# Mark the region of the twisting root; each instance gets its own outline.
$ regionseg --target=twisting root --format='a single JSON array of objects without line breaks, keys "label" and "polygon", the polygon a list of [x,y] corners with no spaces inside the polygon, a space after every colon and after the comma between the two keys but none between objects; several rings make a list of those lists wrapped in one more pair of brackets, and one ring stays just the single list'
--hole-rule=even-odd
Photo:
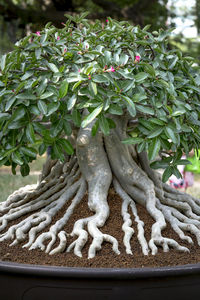
[{"label": "twisting root", "polygon": [[[88,205],[91,211],[92,211],[96,214],[92,217],[87,218],[77,223],[76,223],[72,234],[76,233],[79,237],[73,245],[77,255],[81,256],[80,250],[82,246],[87,240],[87,235],[83,228],[83,226],[87,224],[89,234],[92,236],[93,240],[88,252],[88,258],[92,258],[96,255],[96,251],[100,250],[103,242],[104,241],[110,242],[113,246],[113,251],[117,254],[119,254],[117,239],[107,234],[103,234],[98,228],[103,226],[109,215],[109,207],[107,201],[107,196],[110,185],[111,184],[112,176],[108,161],[103,146],[102,134],[97,133],[95,137],[91,137],[91,129],[94,123],[90,123],[86,128],[80,129],[77,141],[77,157],[81,171],[88,184]],[[68,252],[72,247],[72,246],[68,247]],[[77,231],[79,227],[81,231]]]},{"label": "twisting root", "polygon": [[[83,179],[76,180],[80,177],[80,171],[78,168],[77,160],[73,158],[68,162],[66,162],[60,169],[60,165],[56,167],[60,175],[60,171],[62,168],[62,176],[56,180],[57,184],[48,190],[43,188],[43,195],[40,191],[38,198],[29,201],[29,203],[26,202],[22,205],[18,207],[13,208],[13,202],[9,200],[9,204],[7,203],[8,208],[10,205],[10,208],[7,213],[0,218],[2,223],[1,230],[3,230],[7,225],[8,221],[14,220],[28,212],[33,212],[36,210],[41,209],[40,212],[37,212],[24,219],[24,220],[12,226],[4,233],[0,237],[0,241],[10,240],[14,240],[11,245],[15,245],[16,243],[24,241],[29,234],[29,239],[28,243],[23,246],[26,247],[31,247],[35,239],[37,233],[41,231],[48,225],[51,223],[52,219],[63,206],[75,193],[79,187],[83,185]],[[54,182],[55,177],[57,177],[56,172],[53,172],[54,176],[51,177],[53,178],[52,182]],[[59,235],[62,240],[63,235],[59,234]],[[38,194],[33,191],[34,195]],[[83,194],[84,196],[85,191],[84,189]],[[52,171],[55,169],[54,166]],[[48,187],[50,185],[47,183]],[[29,193],[28,196],[32,194]]]},{"label": "twisting root", "polygon": [[[85,193],[86,189],[86,185],[84,180],[81,178],[80,180],[74,183],[71,187],[67,189],[66,193],[63,194],[57,202],[57,206],[50,209],[49,214],[54,215],[58,212],[61,208],[70,198],[74,196],[75,192],[77,192],[76,196],[72,199],[71,205],[67,208],[66,212],[62,218],[58,220],[55,224],[51,226],[49,232],[45,232],[38,236],[37,238],[30,248],[30,250],[33,249],[39,248],[43,250],[45,249],[45,247],[44,242],[49,239],[51,239],[46,249],[46,253],[54,254],[63,251],[63,250],[66,246],[66,234],[63,230],[62,232],[61,230],[66,224],[73,212],[75,207],[76,207],[83,197]],[[60,239],[60,243],[58,247],[51,251],[51,249],[55,242],[58,234]],[[78,188],[78,193],[77,191]]]},{"label": "twisting root", "polygon": [[144,236],[144,224],[140,219],[137,213],[137,209],[135,204],[134,202],[129,196],[122,188],[116,179],[114,177],[113,183],[116,191],[122,199],[123,201],[121,213],[123,218],[124,222],[122,229],[125,233],[123,241],[126,249],[126,253],[129,254],[133,254],[131,249],[130,242],[132,236],[134,232],[134,231],[131,226],[132,222],[130,218],[130,214],[128,212],[128,207],[130,206],[136,222],[137,224],[138,233],[137,237],[142,249],[142,251],[144,255],[148,255],[149,250],[147,242]]},{"label": "twisting root", "polygon": [[[134,232],[131,219],[131,213],[137,224],[137,237],[144,255],[148,255],[149,251],[154,255],[158,252],[158,247],[162,247],[163,251],[168,251],[170,247],[186,252],[188,248],[181,246],[173,239],[161,236],[167,221],[182,240],[192,244],[194,240],[184,232],[188,232],[195,236],[200,247],[200,200],[176,190],[161,182],[160,176],[150,168],[146,152],[138,153],[135,147],[120,143],[126,136],[127,117],[113,117],[117,127],[111,130],[111,135],[103,137],[99,130],[95,137],[91,137],[91,129],[95,120],[86,127],[79,130],[76,147],[76,156],[66,157],[66,162],[52,161],[48,157],[37,185],[24,187],[13,193],[4,203],[0,204],[0,242],[10,240],[12,245],[26,241],[23,247],[30,249],[40,249],[51,255],[65,251],[73,250],[75,255],[81,257],[83,248],[88,240],[88,236],[92,236],[92,242],[89,247],[88,258],[92,259],[101,248],[104,241],[110,243],[114,252],[120,254],[116,238],[108,234],[103,233],[101,229],[110,215],[107,199],[109,189],[112,181],[117,194],[122,198],[121,214],[123,221],[122,230],[124,234],[123,243],[127,254],[133,255],[134,251],[131,246],[131,242]],[[66,229],[68,221],[77,206],[88,191],[88,206],[93,215],[75,221],[71,235],[76,238],[70,245],[66,245],[69,234]],[[136,203],[142,205],[154,220],[151,230],[151,237],[148,243],[145,237],[144,223],[139,217],[137,212]],[[51,225],[53,219],[66,204],[67,206],[65,213],[55,223]],[[10,227],[5,231],[10,222],[20,217],[24,218]],[[58,246],[53,247],[58,240]],[[49,230],[44,230],[50,225]]]},{"label": "twisting root", "polygon": [[[155,193],[155,187],[153,181],[158,182],[160,177],[156,177],[147,167],[145,173],[132,158],[129,149],[127,145],[120,143],[121,140],[125,139],[125,132],[121,129],[125,126],[121,125],[126,121],[115,118],[116,127],[112,133],[109,137],[105,137],[105,143],[106,149],[111,167],[114,174],[117,179],[120,183],[122,187],[132,198],[145,207],[149,213],[153,218],[155,222],[152,227],[151,238],[149,242],[149,246],[153,255],[157,253],[158,249],[157,246],[161,246],[165,252],[169,250],[169,246],[173,247],[180,251],[187,251],[189,250],[185,247],[180,246],[177,242],[172,239],[167,238],[163,237],[161,232],[166,226],[165,216],[161,210],[156,207],[157,199]],[[163,191],[161,190],[159,194],[163,198]],[[139,157],[145,160],[144,154]],[[163,186],[159,183],[158,188]],[[144,167],[143,163],[140,164]],[[118,167],[120,164],[120,168]],[[149,173],[149,177],[147,176]]]}]

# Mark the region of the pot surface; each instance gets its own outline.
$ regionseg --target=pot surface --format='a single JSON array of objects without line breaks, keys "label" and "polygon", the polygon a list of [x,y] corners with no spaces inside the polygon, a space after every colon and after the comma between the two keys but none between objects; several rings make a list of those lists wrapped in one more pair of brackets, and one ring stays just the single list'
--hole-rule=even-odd
[{"label": "pot surface", "polygon": [[200,292],[200,264],[171,267],[157,268],[140,268],[136,269],[132,268],[128,269],[120,268],[113,269],[109,268],[101,268],[97,269],[81,268],[54,267],[20,264],[5,262],[0,262],[0,295],[1,299],[18,300],[37,300],[44,299],[53,300],[57,299],[62,300],[70,299],[75,300],[82,300],[85,296],[90,300],[120,300],[124,298],[127,300],[140,300],[147,299],[161,300],[169,300],[170,297],[176,297],[176,300],[187,300],[193,297],[199,296]]}]

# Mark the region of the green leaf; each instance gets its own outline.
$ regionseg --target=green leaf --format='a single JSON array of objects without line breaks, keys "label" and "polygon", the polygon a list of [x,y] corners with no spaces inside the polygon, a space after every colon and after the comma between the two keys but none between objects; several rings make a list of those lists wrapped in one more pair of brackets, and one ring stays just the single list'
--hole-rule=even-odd
[{"label": "green leaf", "polygon": [[63,127],[63,120],[61,119],[59,120],[58,120],[54,123],[51,125],[50,132],[50,136],[54,138],[55,137],[62,131]]},{"label": "green leaf", "polygon": [[0,160],[4,159],[4,157],[9,157],[9,155],[13,153],[17,148],[17,147],[10,149],[5,151],[4,153],[0,155]]},{"label": "green leaf", "polygon": [[95,136],[98,130],[99,126],[99,120],[97,120],[93,126],[92,129],[92,133],[91,131],[92,136]]},{"label": "green leaf", "polygon": [[180,108],[175,109],[171,115],[172,116],[174,117],[182,115],[187,111],[185,109],[180,107]]},{"label": "green leaf", "polygon": [[16,96],[11,96],[13,97],[10,97],[6,103],[5,110],[6,111],[7,111],[11,108],[14,103],[16,99]]},{"label": "green leaf", "polygon": [[35,136],[33,126],[32,124],[28,124],[27,128],[26,126],[26,130],[25,133],[26,131],[26,136],[29,142],[32,142],[30,143],[34,144],[36,140],[35,141]]},{"label": "green leaf", "polygon": [[148,154],[149,160],[151,160],[155,159],[157,155],[159,150],[160,150],[160,145],[161,147],[160,140],[158,138],[154,138],[151,142],[148,149]]},{"label": "green leaf", "polygon": [[182,174],[181,174],[176,166],[173,166],[172,169],[173,174],[178,178],[182,178]]},{"label": "green leaf", "polygon": [[81,116],[80,112],[76,109],[73,109],[72,114],[72,119],[74,123],[77,127],[80,127],[81,125]]},{"label": "green leaf", "polygon": [[52,151],[53,149],[53,153],[50,155],[54,154],[54,158],[56,158],[60,160],[62,162],[66,161],[65,160],[65,157],[63,152],[62,150],[62,146],[59,145],[61,144],[55,143],[53,145]]},{"label": "green leaf", "polygon": [[109,113],[117,115],[122,115],[123,113],[123,109],[121,108],[122,107],[116,104],[111,104],[109,108]]},{"label": "green leaf", "polygon": [[21,152],[26,155],[32,157],[36,159],[37,153],[37,151],[35,149],[26,147],[20,147],[20,152]]},{"label": "green leaf", "polygon": [[153,77],[157,76],[156,75],[155,70],[150,64],[145,64],[145,71],[151,75]]},{"label": "green leaf", "polygon": [[127,96],[122,95],[122,98],[128,103],[127,108],[131,116],[135,117],[136,113],[135,105],[132,100],[132,99]]},{"label": "green leaf", "polygon": [[29,92],[25,92],[20,94],[19,93],[16,97],[17,99],[32,100],[36,100],[37,98],[35,95]]},{"label": "green leaf", "polygon": [[59,89],[59,98],[62,98],[66,96],[68,91],[68,88],[69,84],[67,80],[63,81]]},{"label": "green leaf", "polygon": [[92,78],[93,81],[99,83],[105,83],[109,81],[107,77],[102,74],[103,75],[94,75]]},{"label": "green leaf", "polygon": [[155,161],[150,164],[150,165],[152,169],[167,168],[169,166],[169,162],[162,160],[164,161]]},{"label": "green leaf", "polygon": [[72,90],[73,92],[82,82],[82,80],[81,80],[77,82],[73,85]]},{"label": "green leaf", "polygon": [[12,160],[18,165],[23,165],[24,163],[24,162],[21,157],[19,152],[18,151],[14,151],[16,152],[13,152],[11,156],[12,156]]},{"label": "green leaf", "polygon": [[0,67],[3,72],[6,64],[6,62],[7,54],[4,54],[3,56],[2,54]]},{"label": "green leaf", "polygon": [[27,71],[21,78],[22,81],[24,81],[29,78],[34,74],[34,71]]},{"label": "green leaf", "polygon": [[161,134],[164,128],[162,127],[160,128],[158,128],[152,132],[146,137],[148,138],[152,138],[156,137]]},{"label": "green leaf", "polygon": [[131,88],[135,87],[135,83],[134,80],[124,80],[126,81],[122,81],[121,87],[124,94],[125,93],[131,89]]},{"label": "green leaf", "polygon": [[56,65],[52,63],[48,63],[47,61],[47,65],[51,70],[51,71],[55,73],[59,73],[59,71]]},{"label": "green leaf", "polygon": [[47,148],[47,147],[43,142],[39,147],[38,151],[40,156],[41,156],[46,152]]},{"label": "green leaf", "polygon": [[134,94],[132,99],[133,99],[134,102],[139,102],[147,98],[146,94],[141,93],[137,93],[135,94]]},{"label": "green leaf", "polygon": [[176,144],[177,143],[177,139],[175,134],[173,130],[169,127],[168,126],[163,130],[165,130],[165,134],[166,134],[168,138],[172,140],[172,142]]},{"label": "green leaf", "polygon": [[29,109],[31,113],[36,115],[39,116],[40,114],[41,113],[36,105],[31,105],[29,108]]},{"label": "green leaf", "polygon": [[97,93],[97,86],[95,82],[91,81],[90,84],[91,89],[95,96]]},{"label": "green leaf", "polygon": [[36,50],[35,48],[35,53],[36,59],[40,59],[41,54],[42,50],[41,48],[37,48]]},{"label": "green leaf", "polygon": [[120,55],[119,65],[124,65],[128,62],[129,56],[123,53],[124,54]]},{"label": "green leaf", "polygon": [[48,109],[48,113],[45,115],[49,116],[56,111],[57,111],[60,105],[60,102],[52,102],[54,103],[50,103],[47,107]]},{"label": "green leaf", "polygon": [[74,150],[70,142],[66,139],[59,139],[58,141],[62,146],[64,150],[65,150],[67,154],[72,155],[74,152]]},{"label": "green leaf", "polygon": [[146,146],[146,142],[144,140],[143,142],[137,145],[137,152],[140,153],[144,150]]},{"label": "green leaf", "polygon": [[104,135],[108,135],[110,132],[109,121],[108,123],[107,117],[106,119],[104,115],[101,115],[99,118],[99,124],[100,128]]},{"label": "green leaf", "polygon": [[105,59],[105,63],[108,64],[110,63],[112,54],[111,53],[111,52],[106,50],[104,53]]},{"label": "green leaf", "polygon": [[99,115],[103,108],[103,104],[102,104],[96,108],[91,112],[93,113],[91,113],[85,117],[81,124],[81,127],[84,128],[90,123]]},{"label": "green leaf", "polygon": [[48,111],[47,106],[45,102],[41,100],[39,100],[38,103],[38,107],[41,113],[45,115],[46,115]]},{"label": "green leaf", "polygon": [[136,137],[132,138],[128,138],[122,141],[123,144],[138,144],[144,141],[144,139],[139,137]]},{"label": "green leaf", "polygon": [[9,113],[0,113],[0,123],[4,121],[9,119],[11,117]]},{"label": "green leaf", "polygon": [[5,165],[8,160],[8,157],[3,158],[5,159],[0,159],[0,167],[4,165]]},{"label": "green leaf", "polygon": [[75,94],[68,100],[67,105],[67,109],[70,110],[73,108],[76,103],[77,97],[77,95]]},{"label": "green leaf", "polygon": [[69,136],[71,135],[72,131],[70,124],[67,120],[63,119],[63,128],[64,130],[66,135]]},{"label": "green leaf", "polygon": [[160,125],[163,126],[161,125],[165,125],[167,124],[163,121],[159,119],[155,118],[151,118],[150,121],[150,122],[154,124]]},{"label": "green leaf", "polygon": [[24,82],[21,82],[16,89],[16,95],[26,84],[25,80]]},{"label": "green leaf", "polygon": [[25,107],[18,107],[14,112],[11,118],[11,120],[16,122],[16,121],[20,119],[25,115],[26,111],[24,108]]},{"label": "green leaf", "polygon": [[21,175],[24,177],[28,175],[29,175],[30,169],[29,165],[27,164],[23,164],[22,166],[21,164],[20,171]]},{"label": "green leaf", "polygon": [[40,95],[40,99],[42,100],[50,97],[54,94],[52,91],[48,91],[44,93],[45,94]]},{"label": "green leaf", "polygon": [[150,107],[146,106],[139,105],[137,104],[136,106],[137,110],[138,110],[143,113],[146,114],[154,115],[154,109]]},{"label": "green leaf", "polygon": [[169,88],[169,86],[168,82],[162,79],[158,79],[160,80],[157,80],[157,82],[160,86],[165,88]]},{"label": "green leaf", "polygon": [[137,75],[135,75],[134,79],[135,77],[135,81],[139,83],[145,80],[148,76],[148,74],[144,72],[142,72],[138,73]]},{"label": "green leaf", "polygon": [[18,129],[23,127],[26,126],[27,121],[22,121],[20,118],[20,120],[13,122],[12,122],[8,125],[8,129]]},{"label": "green leaf", "polygon": [[166,168],[162,176],[162,180],[163,182],[167,182],[167,181],[172,174],[173,174],[173,171],[172,166],[171,168],[170,166]]}]

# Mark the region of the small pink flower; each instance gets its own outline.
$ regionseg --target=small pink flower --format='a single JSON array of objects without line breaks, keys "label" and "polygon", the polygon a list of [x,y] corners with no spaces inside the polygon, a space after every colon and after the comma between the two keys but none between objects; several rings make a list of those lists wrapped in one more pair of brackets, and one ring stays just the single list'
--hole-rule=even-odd
[{"label": "small pink flower", "polygon": [[40,31],[37,31],[36,34],[37,36],[41,36]]},{"label": "small pink flower", "polygon": [[57,40],[60,40],[60,36],[57,36]]},{"label": "small pink flower", "polygon": [[110,20],[106,19],[106,23],[110,22],[108,21]]},{"label": "small pink flower", "polygon": [[108,72],[115,72],[115,70],[111,65],[111,68],[106,71]]},{"label": "small pink flower", "polygon": [[135,62],[140,62],[140,56],[135,56]]},{"label": "small pink flower", "polygon": [[61,25],[65,26],[65,23],[63,22],[61,22]]},{"label": "small pink flower", "polygon": [[64,53],[66,53],[67,49],[68,48],[64,48]]},{"label": "small pink flower", "polygon": [[81,70],[81,69],[79,69],[78,71],[80,74]]},{"label": "small pink flower", "polygon": [[88,78],[89,79],[91,79],[91,75],[89,73]]}]

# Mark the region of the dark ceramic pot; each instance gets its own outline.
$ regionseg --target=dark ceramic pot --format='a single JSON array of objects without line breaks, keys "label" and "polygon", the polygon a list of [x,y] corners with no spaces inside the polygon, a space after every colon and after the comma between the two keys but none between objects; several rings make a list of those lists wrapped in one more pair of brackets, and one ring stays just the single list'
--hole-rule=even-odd
[{"label": "dark ceramic pot", "polygon": [[200,264],[171,267],[155,268],[119,269],[121,268],[112,269],[100,268],[96,269],[80,268],[56,267],[33,265],[19,264],[8,262],[0,262],[0,299],[5,300],[99,300],[175,300],[182,300],[199,299],[200,295]]}]

